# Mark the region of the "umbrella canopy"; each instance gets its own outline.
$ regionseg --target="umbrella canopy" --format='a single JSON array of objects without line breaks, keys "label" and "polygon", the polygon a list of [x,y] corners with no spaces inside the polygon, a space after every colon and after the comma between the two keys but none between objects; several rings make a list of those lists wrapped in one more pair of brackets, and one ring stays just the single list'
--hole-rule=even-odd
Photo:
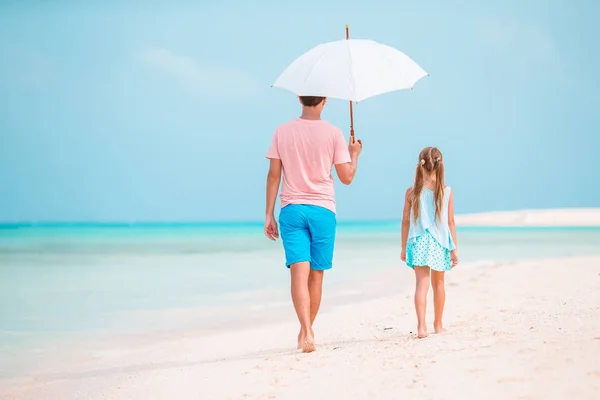
[{"label": "umbrella canopy", "polygon": [[417,81],[428,74],[408,56],[394,48],[371,40],[353,39],[347,39],[321,44],[308,51],[292,62],[277,79],[273,86],[288,90],[300,96],[319,96],[347,100],[357,102],[383,93],[405,89],[412,89]]}]

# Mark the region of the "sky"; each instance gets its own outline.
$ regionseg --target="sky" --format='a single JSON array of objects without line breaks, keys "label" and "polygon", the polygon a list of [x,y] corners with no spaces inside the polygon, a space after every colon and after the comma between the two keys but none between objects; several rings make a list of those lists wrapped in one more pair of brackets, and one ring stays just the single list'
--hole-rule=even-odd
[{"label": "sky", "polygon": [[[600,184],[597,177],[600,142],[600,31],[598,2],[541,0],[473,1],[246,1],[27,1],[0,1],[0,221],[258,221],[264,217],[267,162],[265,155],[276,126],[298,116],[301,109],[294,94],[269,86],[294,59],[318,44],[344,38],[346,24],[350,25],[350,37],[375,40],[403,51],[431,75],[417,82],[413,91],[399,91],[369,99],[355,105],[355,129],[364,146],[355,182],[349,187],[336,186],[339,220],[398,219],[402,213],[404,191],[413,181],[419,151],[426,146],[438,146],[444,154],[447,183],[454,188],[456,213],[559,207],[600,207]],[[349,133],[347,101],[329,100],[323,117]]]}]

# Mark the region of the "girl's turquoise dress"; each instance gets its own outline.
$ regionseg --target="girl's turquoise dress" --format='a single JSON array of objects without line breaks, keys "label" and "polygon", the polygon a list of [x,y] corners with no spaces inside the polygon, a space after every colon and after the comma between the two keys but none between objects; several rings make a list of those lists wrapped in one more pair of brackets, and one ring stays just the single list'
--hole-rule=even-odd
[{"label": "girl's turquoise dress", "polygon": [[441,216],[441,220],[436,220],[434,192],[424,186],[419,199],[420,205],[419,216],[415,223],[411,210],[410,223],[410,227],[406,251],[406,264],[410,267],[414,269],[415,266],[427,266],[436,271],[451,271],[451,263],[450,252],[456,248],[452,238],[448,224],[448,206],[451,190],[450,186],[445,188],[444,193]]}]

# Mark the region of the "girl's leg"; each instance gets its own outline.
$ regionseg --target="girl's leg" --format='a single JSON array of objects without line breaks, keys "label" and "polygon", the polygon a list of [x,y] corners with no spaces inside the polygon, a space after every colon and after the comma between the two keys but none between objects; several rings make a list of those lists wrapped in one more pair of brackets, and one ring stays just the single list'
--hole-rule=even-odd
[{"label": "girl's leg", "polygon": [[431,283],[433,290],[435,319],[434,320],[434,329],[435,333],[441,333],[446,330],[443,328],[442,319],[445,302],[445,280],[444,282],[445,273],[443,272],[432,270],[431,273]]},{"label": "girl's leg", "polygon": [[416,278],[416,286],[414,300],[418,323],[418,338],[422,338],[427,337],[427,330],[425,316],[426,318],[426,304],[428,291],[430,283],[430,268],[426,266],[416,266],[414,267]]}]

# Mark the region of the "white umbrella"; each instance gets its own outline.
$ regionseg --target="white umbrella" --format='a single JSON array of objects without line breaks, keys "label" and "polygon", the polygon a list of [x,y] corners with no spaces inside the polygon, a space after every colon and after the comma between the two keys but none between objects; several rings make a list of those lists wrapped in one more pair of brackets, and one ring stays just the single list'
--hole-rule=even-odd
[{"label": "white umbrella", "polygon": [[277,79],[272,86],[286,89],[300,96],[318,96],[341,99],[350,101],[351,127],[351,135],[353,136],[353,126],[352,101],[357,102],[383,93],[405,89],[412,89],[417,81],[428,74],[408,56],[394,48],[371,40],[349,39],[348,26],[346,26],[346,40],[335,41],[319,45],[305,53],[291,63]]}]

